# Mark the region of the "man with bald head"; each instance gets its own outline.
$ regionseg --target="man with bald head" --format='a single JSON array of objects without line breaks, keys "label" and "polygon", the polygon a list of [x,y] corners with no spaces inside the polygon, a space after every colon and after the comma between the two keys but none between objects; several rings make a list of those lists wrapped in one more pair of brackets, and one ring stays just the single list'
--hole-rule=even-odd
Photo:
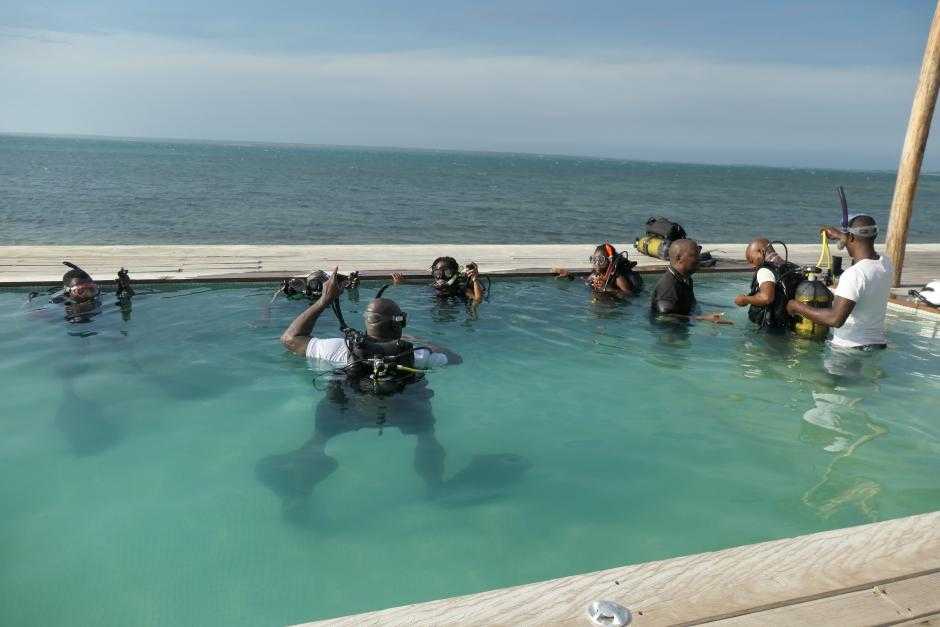
[{"label": "man with bald head", "polygon": [[787,293],[781,281],[792,277],[796,282],[800,279],[795,273],[799,268],[794,264],[789,263],[777,253],[768,239],[761,237],[753,240],[746,249],[746,260],[755,270],[749,294],[739,294],[734,301],[738,307],[750,306],[748,314],[750,320],[761,327],[779,329],[787,328],[790,322],[786,309]]},{"label": "man with bald head", "polygon": [[699,256],[701,248],[694,240],[681,239],[673,242],[669,248],[670,264],[654,289],[651,300],[651,310],[654,315],[660,315],[721,322],[721,315],[692,316],[696,304],[692,276],[699,269]]}]

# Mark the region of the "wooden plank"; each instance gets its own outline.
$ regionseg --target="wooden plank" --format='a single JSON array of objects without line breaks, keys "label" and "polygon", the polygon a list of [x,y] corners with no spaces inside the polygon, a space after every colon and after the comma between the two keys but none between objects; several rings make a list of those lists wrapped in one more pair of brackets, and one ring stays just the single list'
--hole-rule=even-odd
[{"label": "wooden plank", "polygon": [[747,627],[795,625],[810,625],[847,626],[892,624],[940,612],[940,573],[935,572],[848,592],[824,597],[805,602],[786,605],[707,623],[716,627]]},{"label": "wooden plank", "polygon": [[[551,267],[583,268],[593,247],[592,243],[576,245],[421,245],[399,246],[364,245],[324,246],[290,245],[232,245],[210,246],[176,245],[139,246],[0,246],[0,285],[19,285],[51,284],[59,281],[64,270],[61,260],[69,259],[88,269],[100,280],[111,280],[120,267],[130,268],[132,279],[140,281],[199,281],[224,277],[252,280],[262,273],[267,281],[272,274],[283,277],[301,275],[318,268],[328,269],[338,265],[344,270],[383,271],[387,275],[392,269],[415,275],[426,275],[431,261],[441,254],[450,254],[462,262],[476,260],[484,273],[548,272]],[[940,244],[910,244],[905,280],[922,285],[929,278],[940,277]],[[717,270],[748,270],[743,260],[745,243],[705,245],[719,260]],[[790,258],[801,265],[815,262],[820,251],[816,245],[792,245],[790,249]],[[618,243],[618,250],[632,250],[631,256],[643,271],[657,271],[664,266],[664,261],[638,255],[629,243]]]},{"label": "wooden plank", "polygon": [[583,624],[587,606],[596,599],[612,600],[632,609],[637,627],[694,623],[732,617],[765,608],[810,601],[940,569],[940,511],[911,517],[689,556],[608,570],[318,622],[307,625]]}]

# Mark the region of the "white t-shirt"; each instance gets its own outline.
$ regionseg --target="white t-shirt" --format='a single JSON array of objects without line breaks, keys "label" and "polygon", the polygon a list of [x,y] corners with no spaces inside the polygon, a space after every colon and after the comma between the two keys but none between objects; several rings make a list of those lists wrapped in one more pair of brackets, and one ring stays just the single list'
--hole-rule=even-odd
[{"label": "white t-shirt", "polygon": [[[306,351],[306,358],[311,359],[317,359],[345,366],[349,360],[349,351],[344,338],[314,338],[310,339]],[[448,363],[447,356],[442,353],[432,352],[426,349],[419,349],[414,351],[415,367],[424,369],[426,368],[443,366]]]},{"label": "white t-shirt", "polygon": [[762,285],[762,284],[767,282],[776,283],[776,280],[772,271],[766,267],[762,267],[758,269],[756,276],[758,286]]},{"label": "white t-shirt", "polygon": [[887,302],[890,293],[893,274],[890,262],[884,254],[877,260],[866,259],[858,261],[844,271],[835,290],[834,295],[856,302],[855,307],[841,328],[833,329],[833,336],[831,342],[834,346],[853,347],[886,343],[885,328],[885,321]]}]

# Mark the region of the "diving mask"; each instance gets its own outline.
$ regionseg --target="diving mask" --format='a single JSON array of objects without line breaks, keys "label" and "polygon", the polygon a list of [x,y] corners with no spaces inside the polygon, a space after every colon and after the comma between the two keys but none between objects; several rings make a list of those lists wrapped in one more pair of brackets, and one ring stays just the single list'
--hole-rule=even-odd
[{"label": "diving mask", "polygon": [[404,328],[407,324],[407,315],[404,311],[397,314],[388,314],[370,311],[367,310],[364,315],[366,323],[370,325],[378,325],[384,323],[390,322],[396,325],[400,328]]},{"label": "diving mask", "polygon": [[100,294],[100,289],[96,283],[92,282],[84,282],[69,287],[64,290],[66,296],[75,301],[83,301],[92,299],[96,297]]}]

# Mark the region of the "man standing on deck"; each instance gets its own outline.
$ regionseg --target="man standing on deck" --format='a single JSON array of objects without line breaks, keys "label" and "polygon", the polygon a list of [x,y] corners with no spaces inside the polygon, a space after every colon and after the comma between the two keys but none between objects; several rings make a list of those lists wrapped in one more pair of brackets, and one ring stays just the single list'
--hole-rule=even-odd
[{"label": "man standing on deck", "polygon": [[655,316],[664,316],[709,321],[721,324],[732,324],[722,320],[723,314],[718,313],[700,316],[691,315],[697,304],[693,287],[692,275],[698,270],[701,247],[694,240],[682,239],[673,242],[669,248],[669,265],[653,290],[651,301],[651,313]]},{"label": "man standing on deck", "polygon": [[829,238],[839,242],[839,247],[847,249],[853,261],[853,265],[843,272],[834,293],[834,298],[831,308],[814,308],[794,300],[787,302],[787,312],[791,315],[797,315],[834,329],[830,344],[835,347],[863,350],[886,349],[885,322],[887,303],[890,294],[893,271],[888,257],[876,253],[874,243],[877,236],[877,226],[873,217],[863,214],[856,214],[849,219],[847,228],[843,230],[828,226],[823,229]]}]

